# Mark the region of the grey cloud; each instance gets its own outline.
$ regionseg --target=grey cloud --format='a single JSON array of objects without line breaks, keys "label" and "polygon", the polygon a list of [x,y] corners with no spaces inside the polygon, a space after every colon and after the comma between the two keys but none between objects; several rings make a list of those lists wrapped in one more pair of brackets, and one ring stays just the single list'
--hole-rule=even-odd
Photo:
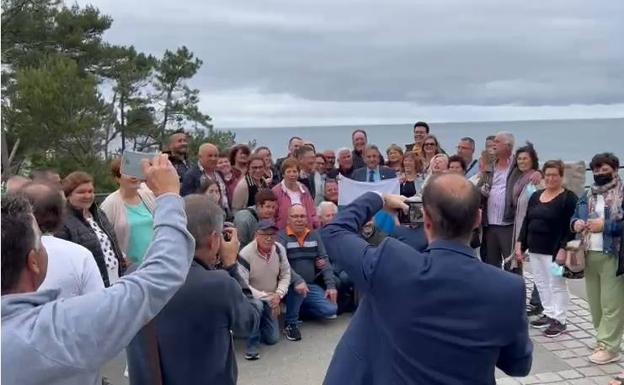
[{"label": "grey cloud", "polygon": [[225,0],[208,2],[152,0],[148,2],[104,2],[95,4],[115,19],[109,38],[155,53],[184,44],[205,62],[194,84],[206,93],[251,88],[267,94],[285,94],[312,101],[361,102],[405,102],[426,105],[516,105],[523,106],[624,103],[624,50],[620,39],[624,34],[624,2],[608,0],[585,1],[557,0],[544,2],[477,0],[405,1],[264,1],[258,2]]}]

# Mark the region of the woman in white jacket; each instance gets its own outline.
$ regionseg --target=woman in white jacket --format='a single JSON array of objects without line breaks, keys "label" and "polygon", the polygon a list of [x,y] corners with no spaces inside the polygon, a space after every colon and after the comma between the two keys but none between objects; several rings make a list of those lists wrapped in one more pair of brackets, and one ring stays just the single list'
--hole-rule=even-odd
[{"label": "woman in white jacket", "polygon": [[120,170],[121,160],[116,158],[111,164],[111,171],[114,177],[119,184],[119,189],[108,196],[101,205],[101,209],[106,215],[113,226],[121,250],[127,260],[129,266],[141,264],[153,236],[153,215],[155,204],[155,196],[139,179],[122,175]]}]

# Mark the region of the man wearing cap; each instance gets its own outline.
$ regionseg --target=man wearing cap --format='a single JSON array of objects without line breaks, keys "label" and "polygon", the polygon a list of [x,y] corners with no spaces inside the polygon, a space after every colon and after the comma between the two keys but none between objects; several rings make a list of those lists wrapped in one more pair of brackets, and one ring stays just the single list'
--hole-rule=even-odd
[{"label": "man wearing cap", "polygon": [[249,287],[255,299],[262,302],[263,308],[261,319],[256,328],[251,331],[245,355],[246,360],[255,360],[259,359],[258,349],[261,342],[271,346],[279,341],[279,326],[277,318],[280,312],[280,302],[287,293],[291,278],[291,271],[284,247],[276,242],[278,229],[273,220],[266,219],[259,221],[254,240],[240,251],[238,264],[239,274]]}]

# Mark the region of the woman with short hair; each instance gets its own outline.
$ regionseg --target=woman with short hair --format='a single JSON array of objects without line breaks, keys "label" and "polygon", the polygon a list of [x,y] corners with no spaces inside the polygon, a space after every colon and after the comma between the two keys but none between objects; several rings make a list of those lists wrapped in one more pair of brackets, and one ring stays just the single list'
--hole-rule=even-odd
[{"label": "woman with short hair", "polygon": [[403,149],[399,146],[395,144],[391,144],[387,149],[386,153],[388,158],[386,165],[394,170],[398,173],[403,172],[403,167],[402,162],[404,155]]},{"label": "woman with short hair", "polygon": [[298,181],[300,170],[299,163],[296,159],[288,158],[282,162],[281,171],[283,178],[281,182],[272,189],[277,198],[278,206],[275,220],[277,227],[281,230],[286,228],[288,217],[288,212],[291,206],[298,204],[302,205],[306,209],[308,226],[311,230],[318,228],[320,224],[316,213],[316,209],[314,201],[309,191],[303,184]]},{"label": "woman with short hair", "polygon": [[563,186],[564,168],[563,162],[559,160],[552,160],[545,163],[542,170],[544,175],[545,189],[535,192],[530,196],[515,248],[516,257],[522,260],[525,251],[529,251],[531,269],[537,289],[540,295],[543,311],[542,317],[529,323],[535,328],[545,328],[544,335],[548,337],[555,337],[566,331],[566,320],[570,297],[566,280],[561,276],[554,276],[552,270],[556,265],[564,265],[566,254],[566,244],[575,237],[570,228],[569,223],[575,209],[578,198],[574,193]]},{"label": "woman with short hair", "polygon": [[618,158],[613,153],[602,153],[594,156],[590,164],[593,173],[594,183],[579,200],[571,222],[572,229],[588,243],[586,258],[585,279],[586,289],[593,323],[596,333],[597,345],[595,351],[589,358],[591,362],[601,365],[618,361],[620,357],[620,347],[624,330],[624,258],[621,252],[624,222],[624,185],[618,174],[620,163]]},{"label": "woman with short hair", "polygon": [[400,194],[406,197],[421,196],[425,178],[423,171],[423,158],[419,156],[413,151],[409,151],[403,156],[402,163],[403,172],[400,179],[401,182],[400,187]]},{"label": "woman with short hair", "polygon": [[96,205],[93,179],[91,175],[81,171],[75,171],[66,176],[62,182],[63,191],[67,199],[67,210],[62,227],[55,235],[60,238],[76,243],[88,249],[93,255],[103,280],[104,286],[108,287],[116,282],[125,271],[126,267],[126,262],[120,248],[113,228],[105,214]]}]

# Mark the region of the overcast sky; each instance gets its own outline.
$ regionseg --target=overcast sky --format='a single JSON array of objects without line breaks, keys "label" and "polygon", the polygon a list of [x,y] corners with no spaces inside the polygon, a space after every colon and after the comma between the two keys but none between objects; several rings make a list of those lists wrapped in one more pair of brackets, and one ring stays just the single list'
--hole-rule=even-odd
[{"label": "overcast sky", "polygon": [[212,116],[216,127],[236,127],[347,124],[404,123],[418,120],[443,121],[504,120],[561,118],[624,117],[624,0],[432,0],[428,1],[406,0],[364,1],[342,0],[263,0],[257,1],[213,0],[98,0],[79,2],[93,4],[115,19],[106,39],[114,43],[133,45],[140,50],[160,56],[166,50],[185,45],[205,62],[190,85],[200,89],[202,110]]}]

